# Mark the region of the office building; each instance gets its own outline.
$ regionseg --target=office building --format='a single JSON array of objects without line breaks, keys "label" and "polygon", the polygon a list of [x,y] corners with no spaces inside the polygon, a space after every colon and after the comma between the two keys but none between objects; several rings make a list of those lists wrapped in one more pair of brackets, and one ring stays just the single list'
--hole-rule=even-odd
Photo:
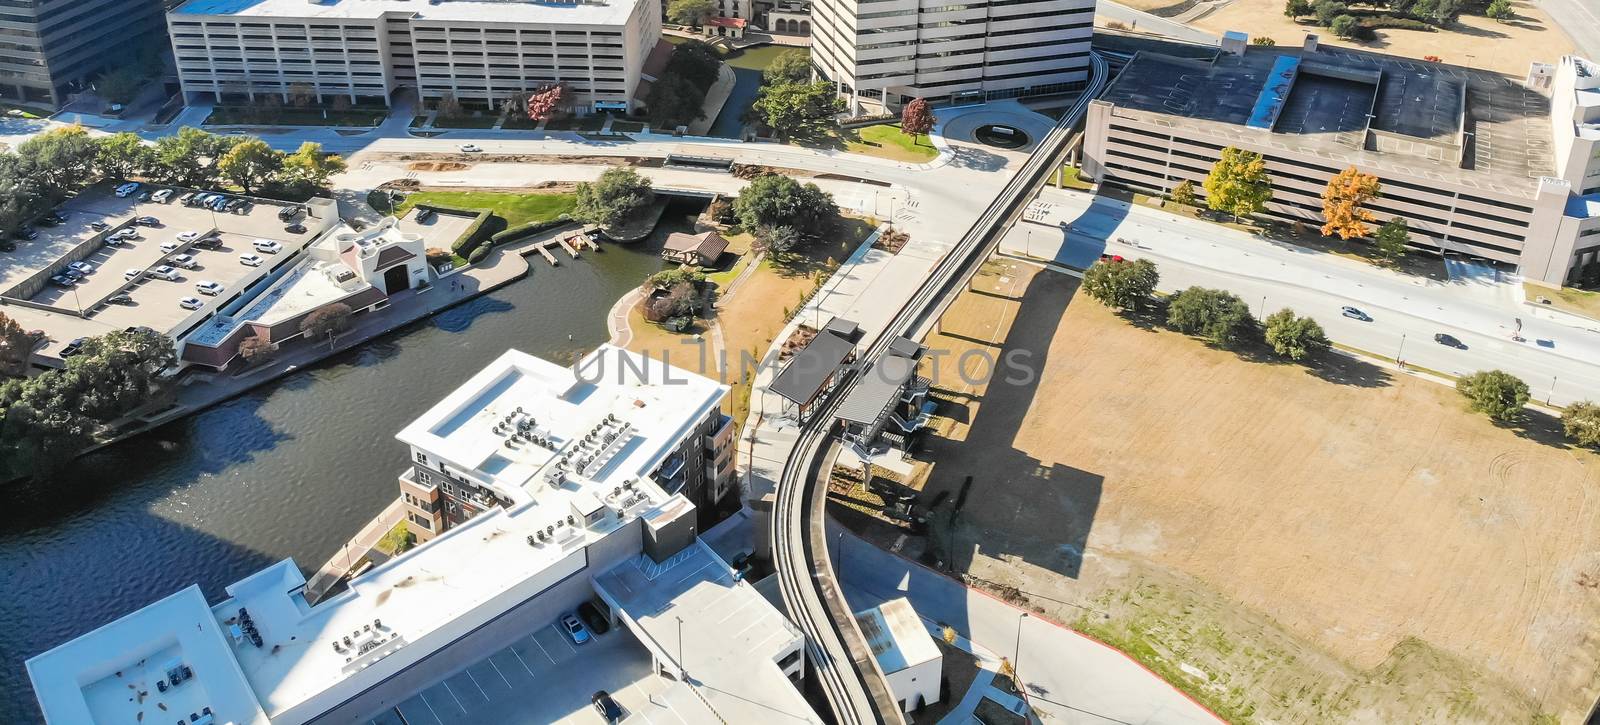
[{"label": "office building", "polygon": [[660,37],[660,0],[593,0],[537,3],[532,0],[325,0],[190,0],[167,14],[181,85],[190,99],[220,98],[226,102],[251,102],[269,94],[286,103],[312,96],[319,105],[341,97],[352,103],[388,103],[397,89],[414,88],[425,101],[452,96],[464,105],[498,109],[503,102],[556,82],[566,83],[574,112],[629,110],[644,58]]},{"label": "office building", "polygon": [[840,93],[850,100],[850,113],[885,109],[893,111],[912,98],[925,98],[931,102],[974,103],[986,100],[1062,92],[1081,87],[1088,77],[1090,41],[1095,11],[1095,0],[999,0],[947,5],[927,5],[916,0],[814,0],[809,13],[813,64],[822,77],[837,84]]},{"label": "office building", "polygon": [[[572,686],[541,691],[523,701],[525,721],[553,720],[534,708],[552,706],[564,714],[586,707],[597,680],[631,679],[653,689],[649,702],[688,722],[820,722],[793,683],[804,675],[803,635],[701,540],[678,460],[688,439],[699,447],[706,421],[714,420],[728,388],[709,379],[657,364],[643,368],[643,357],[607,345],[569,369],[510,350],[402,432],[418,465],[447,481],[509,499],[510,506],[489,506],[405,553],[352,577],[346,589],[313,605],[305,598],[305,578],[292,560],[284,560],[227,587],[225,598],[213,605],[195,585],[27,660],[28,671],[47,722],[63,724],[99,723],[284,725],[402,721],[408,701],[467,667],[493,672],[484,661],[519,642],[536,652],[537,637],[571,654],[550,628],[560,615],[588,601],[613,625],[607,661],[620,670],[602,672],[597,660],[567,659],[561,675]],[[507,677],[550,677],[556,661],[522,663],[506,653]],[[498,722],[482,700],[473,700],[445,722]],[[633,660],[617,665],[619,648]]]},{"label": "office building", "polygon": [[0,101],[51,106],[65,105],[69,95],[106,69],[131,62],[141,48],[160,39],[162,6],[160,0],[37,0],[33,2],[6,2],[0,14]]},{"label": "office building", "polygon": [[[1558,71],[1524,81],[1462,67],[1317,45],[1314,35],[1300,49],[1249,45],[1246,35],[1229,32],[1221,46],[1179,55],[1140,51],[1087,112],[1083,169],[1105,185],[1164,195],[1186,179],[1199,187],[1226,146],[1263,154],[1273,193],[1264,217],[1321,226],[1323,193],[1330,178],[1351,166],[1380,178],[1382,195],[1366,205],[1380,223],[1396,217],[1406,219],[1415,248],[1483,260],[1520,271],[1526,280],[1555,285],[1574,282],[1594,257],[1600,202],[1596,202],[1593,149],[1600,109],[1591,63],[1565,59]],[[1552,86],[1558,112],[1555,118],[1540,85]]]}]

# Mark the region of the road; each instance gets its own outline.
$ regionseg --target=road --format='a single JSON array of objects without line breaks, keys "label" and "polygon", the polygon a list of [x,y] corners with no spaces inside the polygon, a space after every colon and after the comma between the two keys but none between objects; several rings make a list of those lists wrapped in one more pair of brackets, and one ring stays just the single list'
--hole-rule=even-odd
[{"label": "road", "polygon": [[1213,45],[1219,44],[1220,40],[1216,35],[1190,27],[1182,23],[1152,15],[1108,0],[1100,0],[1096,8],[1096,15],[1108,20],[1120,22],[1128,26],[1130,30],[1160,35],[1178,40]]},{"label": "road", "polygon": [[[1149,258],[1159,266],[1163,292],[1194,285],[1229,289],[1244,298],[1258,316],[1287,306],[1318,319],[1335,342],[1457,376],[1484,369],[1503,369],[1527,381],[1536,399],[1560,405],[1600,395],[1600,322],[1587,329],[1533,316],[1547,313],[1521,303],[1517,286],[1474,278],[1439,284],[1348,259],[1268,242],[1228,228],[1080,192],[1049,189],[1033,209],[1041,223],[1022,223],[1008,235],[1003,250],[1055,259],[1075,268],[1087,267],[1103,250],[1133,258]],[[1464,351],[1434,343],[1434,333],[1450,333],[1468,346]],[[1341,316],[1343,305],[1355,306],[1374,318],[1368,323]],[[1524,343],[1511,340],[1518,316],[1522,319]],[[1058,224],[1071,223],[1072,232],[1064,235]]]},{"label": "road", "polygon": [[1589,59],[1600,61],[1600,0],[1538,0],[1538,5],[1549,14],[1556,25],[1571,38],[1578,51]]}]

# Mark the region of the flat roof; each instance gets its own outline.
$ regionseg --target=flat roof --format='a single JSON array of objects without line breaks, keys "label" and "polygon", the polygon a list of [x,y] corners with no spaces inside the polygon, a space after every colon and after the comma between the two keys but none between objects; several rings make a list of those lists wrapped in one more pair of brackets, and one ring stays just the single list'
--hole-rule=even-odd
[{"label": "flat roof", "polygon": [[1584,219],[1600,217],[1600,192],[1581,196],[1573,195],[1568,199],[1565,211],[1565,216]]},{"label": "flat roof", "polygon": [[876,607],[855,613],[855,618],[885,675],[938,659],[942,656],[927,629],[906,598],[902,597],[884,602]]},{"label": "flat roof", "polygon": [[[1217,52],[1210,46],[1188,58],[1141,50],[1100,98],[1117,106],[1112,116],[1146,121],[1173,129],[1176,134],[1223,144],[1238,143],[1317,155],[1336,168],[1353,164],[1364,170],[1424,178],[1529,198],[1536,194],[1539,177],[1554,173],[1549,100],[1508,77],[1463,67],[1329,47],[1315,51],[1249,46],[1242,56]],[[1365,148],[1369,114],[1379,150]],[[1470,134],[1463,150],[1462,131]]]},{"label": "flat roof", "polygon": [[627,20],[636,4],[635,0],[607,0],[603,2],[542,2],[533,0],[344,0],[190,0],[168,13],[172,15],[219,15],[246,18],[377,19],[391,13],[417,21],[464,21],[488,23],[564,23],[589,25],[620,24]]},{"label": "flat roof", "polygon": [[885,355],[863,373],[850,393],[840,405],[836,416],[844,421],[858,423],[875,423],[898,398],[905,384],[915,376],[918,365],[916,360],[898,355]]},{"label": "flat roof", "polygon": [[795,353],[789,362],[778,374],[769,386],[770,391],[798,404],[805,404],[812,400],[831,376],[836,373],[840,365],[855,349],[854,343],[836,334],[828,332],[819,332],[802,349]]},{"label": "flat roof", "polygon": [[701,539],[660,564],[641,554],[595,577],[595,586],[616,602],[636,626],[631,625],[649,647],[687,672],[690,684],[716,716],[702,721],[734,723],[819,723],[823,722],[776,663],[788,652],[804,647],[802,633],[751,585],[735,577],[733,571]]}]

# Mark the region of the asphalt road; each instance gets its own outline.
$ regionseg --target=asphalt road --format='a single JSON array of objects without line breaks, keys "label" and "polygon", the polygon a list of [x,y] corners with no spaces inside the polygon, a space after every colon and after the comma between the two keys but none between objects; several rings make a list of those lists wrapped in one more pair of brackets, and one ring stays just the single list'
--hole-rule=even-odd
[{"label": "asphalt road", "polygon": [[1570,37],[1579,52],[1592,60],[1600,60],[1600,0],[1538,0],[1539,6],[1549,14],[1557,26]]}]

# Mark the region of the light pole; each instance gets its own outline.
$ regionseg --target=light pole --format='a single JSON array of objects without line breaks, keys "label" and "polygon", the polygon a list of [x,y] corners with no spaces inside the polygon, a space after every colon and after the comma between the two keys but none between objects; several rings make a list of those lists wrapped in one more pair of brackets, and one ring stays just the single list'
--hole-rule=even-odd
[{"label": "light pole", "polygon": [[1557,376],[1553,375],[1552,378],[1552,382],[1550,391],[1547,395],[1547,399],[1546,401],[1547,405],[1551,403],[1553,396],[1556,384]]},{"label": "light pole", "polygon": [[1031,228],[1027,228],[1026,230],[1025,254],[1032,259],[1031,246]]},{"label": "light pole", "polygon": [[1403,367],[1403,348],[1406,337],[1407,336],[1403,333],[1400,340],[1399,348],[1397,349],[1396,362]]},{"label": "light pole", "polygon": [[683,621],[681,616],[675,616],[677,623],[677,630],[679,665],[680,671],[685,681],[689,679],[683,655],[683,644],[682,633]]},{"label": "light pole", "polygon": [[1024,623],[1029,617],[1029,612],[1023,611],[1018,618],[1016,636],[1013,653],[1014,661],[1012,667],[1012,678],[1018,692],[1026,704],[1027,700],[1026,689],[1020,677],[1020,640]]},{"label": "light pole", "polygon": [[1264,317],[1264,310],[1267,299],[1267,295],[1263,295],[1261,303],[1260,310],[1258,314],[1258,318]]}]

